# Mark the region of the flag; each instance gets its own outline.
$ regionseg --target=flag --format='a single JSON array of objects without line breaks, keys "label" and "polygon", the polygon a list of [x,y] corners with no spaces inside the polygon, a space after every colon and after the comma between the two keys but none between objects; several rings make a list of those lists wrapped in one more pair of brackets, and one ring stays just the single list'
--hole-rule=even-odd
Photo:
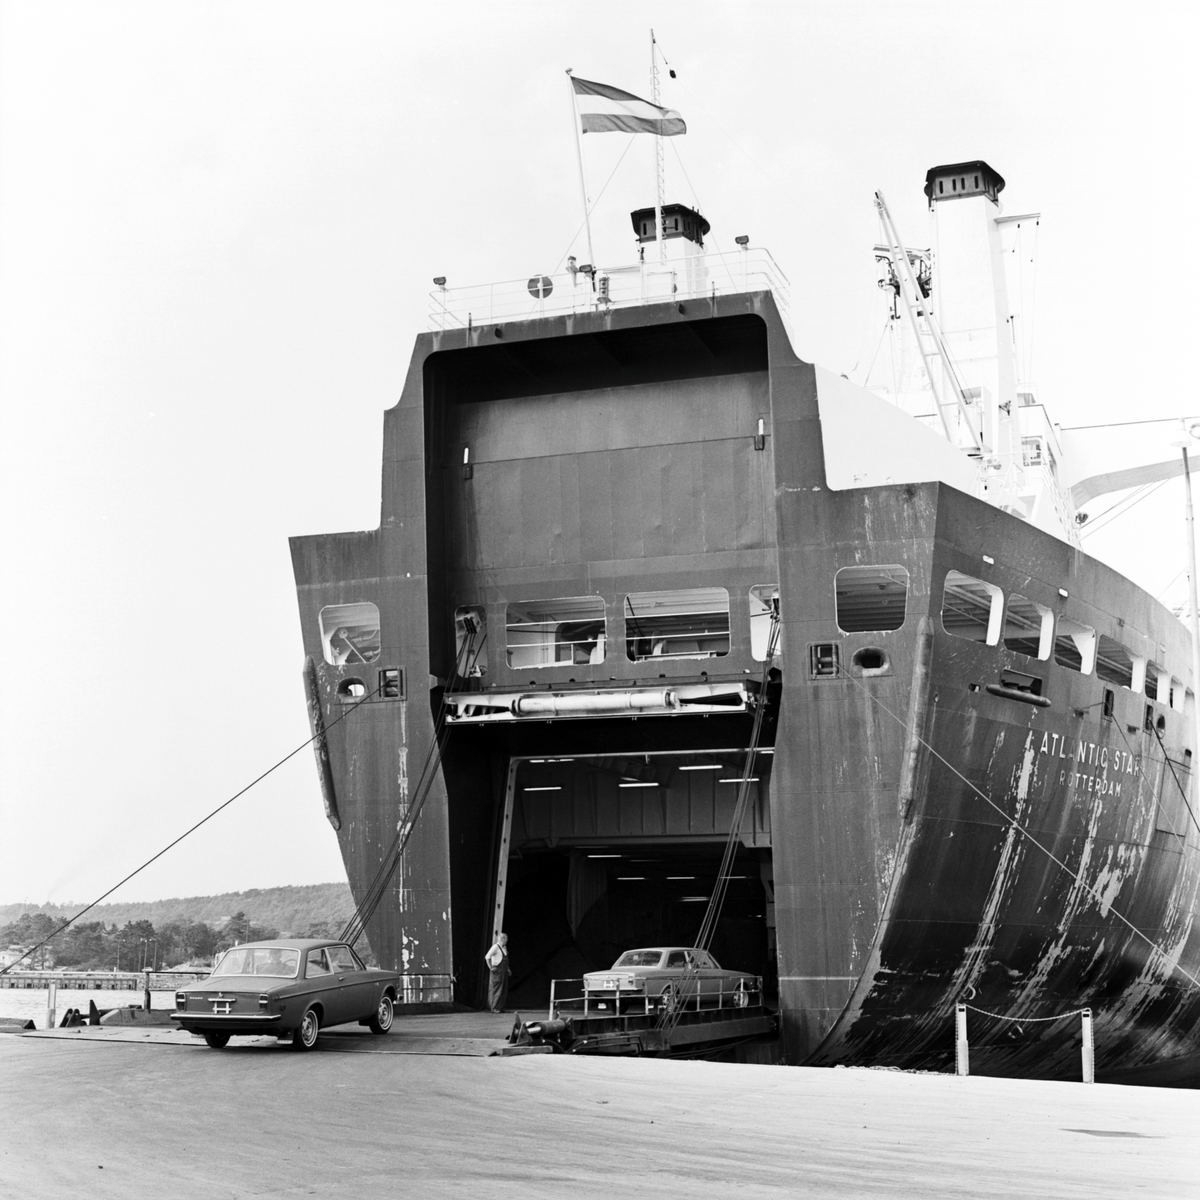
[{"label": "flag", "polygon": [[686,133],[686,125],[677,111],[659,106],[617,88],[571,76],[571,80],[582,124],[582,133],[611,131],[634,133],[650,133],[662,136],[674,136]]}]

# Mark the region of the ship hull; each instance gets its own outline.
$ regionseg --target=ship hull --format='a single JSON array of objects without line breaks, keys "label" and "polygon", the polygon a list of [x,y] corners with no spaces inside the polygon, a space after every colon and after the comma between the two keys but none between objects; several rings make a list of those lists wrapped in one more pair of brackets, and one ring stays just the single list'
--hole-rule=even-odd
[{"label": "ship hull", "polygon": [[[551,977],[603,966],[629,945],[676,943],[695,933],[729,827],[756,704],[766,706],[762,747],[730,892],[713,949],[723,964],[763,974],[777,990],[785,1061],[949,1068],[958,1001],[1015,1021],[971,1014],[972,1069],[999,1074],[1070,1076],[1078,1068],[1078,1019],[1043,1020],[1092,1007],[1100,1070],[1131,1069],[1196,1052],[1200,945],[1194,931],[1200,873],[1191,779],[1192,726],[1184,709],[1050,660],[949,632],[942,614],[950,571],[1137,647],[1185,680],[1190,650],[1179,622],[1125,578],[1018,519],[939,482],[831,490],[825,476],[817,373],[795,356],[767,293],[421,336],[399,404],[386,415],[381,529],[294,539],[292,544],[324,796],[357,900],[369,903],[390,847],[421,804],[402,862],[372,914],[367,933],[380,963],[410,974],[454,974],[460,1000],[483,1002],[483,954],[498,927],[508,928],[518,977],[539,998]],[[838,571],[881,563],[906,580],[902,620],[846,633],[838,623]],[[717,594],[728,593],[726,624],[686,642],[646,637],[645,597]],[[336,662],[322,618],[367,602],[379,608],[378,646],[358,663]],[[518,627],[540,630],[538,612],[569,597],[576,648],[564,660],[534,663]],[[762,602],[777,588],[782,645],[764,672]]]}]

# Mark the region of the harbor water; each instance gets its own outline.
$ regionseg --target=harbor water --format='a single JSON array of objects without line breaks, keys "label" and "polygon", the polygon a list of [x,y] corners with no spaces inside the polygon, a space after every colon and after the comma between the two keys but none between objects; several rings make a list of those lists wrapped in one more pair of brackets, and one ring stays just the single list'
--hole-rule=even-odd
[{"label": "harbor water", "polygon": [[[68,1009],[77,1008],[86,1016],[91,1000],[100,1010],[131,1006],[141,1007],[143,993],[139,990],[86,990],[60,988],[56,992],[56,1023],[60,1021]],[[47,988],[37,989],[7,989],[0,989],[0,1019],[33,1020],[39,1029],[45,1028],[49,992]],[[152,1007],[169,1010],[174,1008],[174,988],[167,990],[152,989]]]}]

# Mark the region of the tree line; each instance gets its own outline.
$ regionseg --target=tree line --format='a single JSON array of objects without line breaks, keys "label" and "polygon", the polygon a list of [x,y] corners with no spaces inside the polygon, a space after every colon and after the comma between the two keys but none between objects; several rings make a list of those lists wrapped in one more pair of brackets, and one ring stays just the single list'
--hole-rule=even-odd
[{"label": "tree line", "polygon": [[[277,938],[280,931],[251,922],[241,910],[219,925],[187,919],[167,921],[156,926],[148,920],[128,921],[123,925],[78,921],[53,938],[15,969],[139,970],[166,969],[186,963],[212,963],[214,957],[235,944]],[[0,929],[0,948],[14,946],[27,949],[50,937],[63,924],[62,918],[43,912],[27,913]],[[288,936],[336,938],[341,929],[332,922],[315,922],[304,930]]]}]

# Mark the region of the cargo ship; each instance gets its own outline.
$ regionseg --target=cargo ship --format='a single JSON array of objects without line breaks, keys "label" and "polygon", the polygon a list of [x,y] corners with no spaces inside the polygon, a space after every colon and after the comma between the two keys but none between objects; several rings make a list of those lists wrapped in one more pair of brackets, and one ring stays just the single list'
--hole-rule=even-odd
[{"label": "cargo ship", "polygon": [[[1062,433],[1022,374],[1013,252],[1037,216],[1005,217],[1000,175],[983,161],[939,166],[927,173],[931,250],[903,246],[882,197],[879,260],[896,330],[908,329],[890,387],[863,387],[797,357],[789,332],[787,281],[768,253],[740,238],[733,254],[706,250],[709,223],[695,208],[673,204],[632,213],[631,263],[611,269],[570,260],[561,274],[461,290],[435,280],[430,330],[418,335],[398,404],[384,414],[381,522],[376,530],[293,538],[308,697],[325,805],[376,957],[411,978],[452,977],[459,1002],[484,1003],[484,953],[501,928],[509,934],[517,997],[541,1004],[553,980],[608,966],[629,947],[693,944],[730,833],[740,785],[750,789],[710,949],[723,966],[763,976],[779,1010],[779,1061],[952,1070],[956,1004],[972,1004],[971,1070],[1000,1075],[1070,1076],[1078,1072],[1079,1024],[1059,1014],[1093,1009],[1098,1071],[1112,1075],[1197,1054],[1200,1017],[1193,643],[1184,624],[1152,596],[1081,549],[1075,503],[1131,478],[1118,472],[1071,479]],[[752,776],[744,770],[751,735],[759,737]]]}]

